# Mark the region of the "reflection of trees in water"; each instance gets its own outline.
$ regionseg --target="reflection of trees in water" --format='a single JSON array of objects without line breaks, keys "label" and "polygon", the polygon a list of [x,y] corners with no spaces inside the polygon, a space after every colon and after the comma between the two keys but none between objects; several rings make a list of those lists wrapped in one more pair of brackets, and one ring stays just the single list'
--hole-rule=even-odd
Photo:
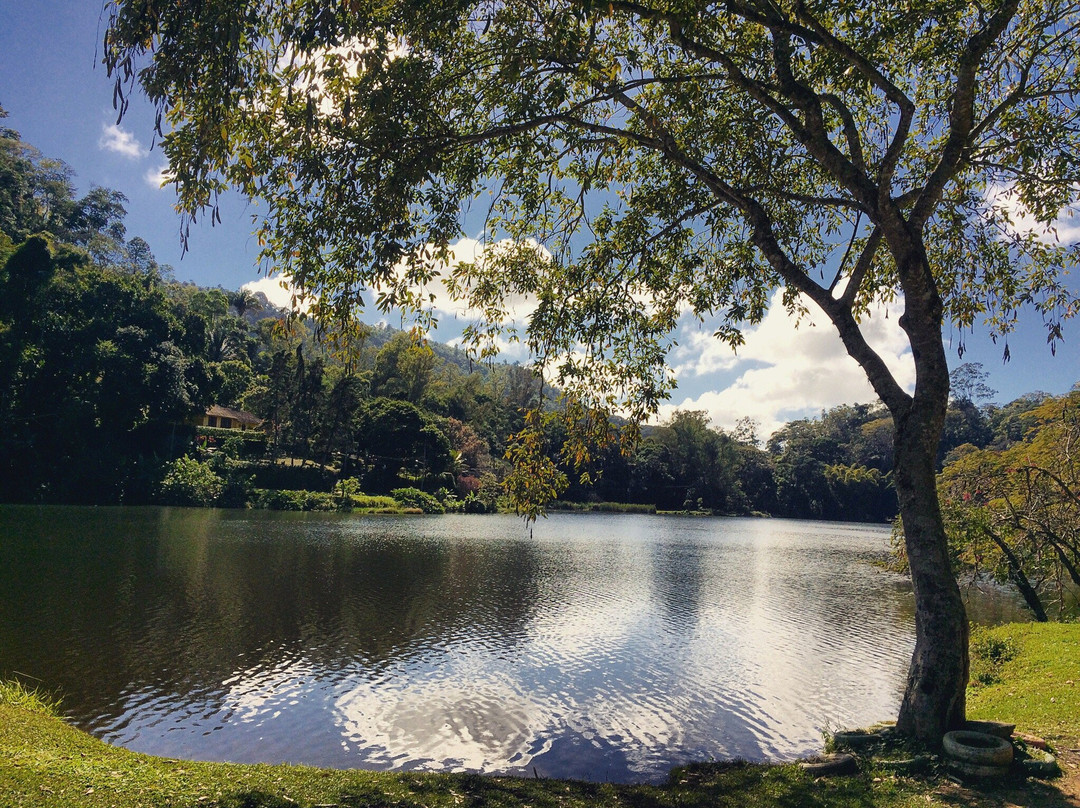
[{"label": "reflection of trees in water", "polygon": [[74,714],[84,713],[81,701],[111,699],[132,688],[159,687],[181,693],[216,688],[237,670],[302,658],[320,668],[339,669],[358,663],[374,668],[450,643],[466,633],[494,646],[513,647],[523,635],[536,599],[534,548],[528,544],[407,538],[405,532],[423,524],[377,519],[361,525],[357,520],[254,514],[239,519],[224,512],[188,510],[70,511],[52,509],[23,511],[18,519],[4,512],[0,580],[7,595],[0,601],[0,640],[4,648],[20,649],[18,657],[3,662],[80,696],[66,705]]},{"label": "reflection of trees in water", "polygon": [[702,567],[704,550],[699,546],[670,542],[662,542],[655,545],[652,549],[654,598],[660,608],[662,618],[668,629],[689,635],[695,627],[699,618],[703,593],[704,575]]}]

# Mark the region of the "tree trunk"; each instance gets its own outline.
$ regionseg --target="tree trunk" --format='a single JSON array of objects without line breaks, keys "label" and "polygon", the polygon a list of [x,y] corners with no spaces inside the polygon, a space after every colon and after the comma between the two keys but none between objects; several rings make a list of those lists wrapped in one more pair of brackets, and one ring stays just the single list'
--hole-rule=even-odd
[{"label": "tree trunk", "polygon": [[938,747],[945,732],[959,728],[965,720],[965,694],[969,671],[968,648],[968,623],[964,606],[952,568],[936,490],[936,456],[948,390],[948,376],[944,375],[944,397],[939,392],[928,397],[917,393],[909,410],[894,419],[896,427],[895,450],[895,482],[915,600],[916,642],[897,723],[899,731]]},{"label": "tree trunk", "polygon": [[998,547],[1000,552],[1005,556],[1008,568],[1008,577],[1015,585],[1034,614],[1037,622],[1048,622],[1048,616],[1037,592],[1030,582],[1023,570],[1020,560],[1003,539],[987,527],[982,527],[983,533]]}]

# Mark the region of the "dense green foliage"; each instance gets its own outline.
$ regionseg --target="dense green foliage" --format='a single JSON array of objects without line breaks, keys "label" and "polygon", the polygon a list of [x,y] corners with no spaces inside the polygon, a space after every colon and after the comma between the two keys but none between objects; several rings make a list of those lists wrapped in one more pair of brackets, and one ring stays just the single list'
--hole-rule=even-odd
[{"label": "dense green foliage", "polygon": [[988,407],[975,411],[982,441],[970,441],[952,450],[939,483],[954,562],[961,574],[988,577],[1016,588],[1038,620],[1075,617],[1080,613],[1080,396],[1080,391],[1059,397],[1029,396],[1002,408]]},{"label": "dense green foliage", "polygon": [[0,474],[8,499],[52,499],[81,502],[116,501],[122,494],[122,481],[134,482],[142,473],[137,461],[153,452],[164,453],[176,436],[176,424],[187,417],[205,382],[200,376],[201,367],[186,350],[184,328],[159,278],[96,265],[84,252],[35,235],[15,249],[0,274],[0,297],[5,301],[0,312]]},{"label": "dense green foliage", "polygon": [[[5,129],[2,152],[9,183],[5,186],[4,253],[0,273],[0,472],[4,498],[11,501],[132,502],[332,509],[354,501],[359,492],[398,493],[398,506],[433,511],[449,508],[481,512],[495,510],[508,469],[509,436],[523,427],[525,410],[553,397],[526,368],[506,365],[474,366],[462,352],[386,329],[358,329],[340,355],[315,339],[308,324],[288,319],[251,293],[196,288],[172,282],[138,239],[122,243],[124,211],[119,197],[104,191],[76,200],[68,168],[38,156],[11,131]],[[638,503],[665,510],[705,510],[723,513],[776,512],[792,515],[890,518],[891,508],[847,514],[817,511],[776,496],[773,468],[796,464],[791,446],[765,453],[753,443],[710,428],[703,413],[684,412],[649,433],[631,452],[612,447],[591,457],[585,478],[561,449],[565,418],[548,419],[546,441],[551,460],[573,484],[570,499]],[[249,410],[265,420],[265,429],[249,432],[194,426],[192,418],[211,403]],[[103,198],[114,200],[106,215],[89,210]],[[337,486],[348,486],[349,497],[329,493]],[[142,255],[138,264],[122,258],[134,250]]]},{"label": "dense green foliage", "polygon": [[223,492],[225,484],[223,479],[206,463],[187,457],[182,457],[166,464],[166,470],[161,483],[161,500],[169,504],[197,506],[207,506],[215,503]]}]

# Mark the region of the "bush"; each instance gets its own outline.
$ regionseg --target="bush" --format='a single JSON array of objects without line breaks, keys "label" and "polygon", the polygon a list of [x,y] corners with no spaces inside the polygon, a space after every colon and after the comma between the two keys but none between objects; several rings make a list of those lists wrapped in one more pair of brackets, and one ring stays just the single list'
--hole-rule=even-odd
[{"label": "bush", "polygon": [[301,490],[278,490],[256,489],[253,492],[253,503],[255,507],[272,510],[295,511],[332,511],[339,510],[339,500],[330,493]]},{"label": "bush", "polygon": [[250,459],[262,458],[266,453],[268,445],[268,434],[255,430],[242,431],[238,430],[206,427],[196,427],[196,438],[200,448],[205,449],[220,447],[232,441],[237,447],[232,456]]},{"label": "bush", "polygon": [[360,488],[358,480],[353,477],[346,477],[338,481],[333,490],[333,495],[341,510],[357,509],[383,511],[389,510],[394,511],[399,509],[398,503],[390,496],[374,496],[365,494]]},{"label": "bush", "polygon": [[225,482],[208,464],[188,457],[182,457],[165,465],[165,473],[160,485],[159,493],[162,503],[176,505],[189,505],[207,507],[215,503],[224,491]]},{"label": "bush", "polygon": [[974,628],[970,640],[971,671],[970,678],[974,685],[992,685],[1001,681],[1001,668],[1003,664],[1015,658],[1018,652],[1016,644],[1010,639],[987,634],[984,629]]},{"label": "bush", "polygon": [[592,512],[611,513],[654,514],[658,511],[654,504],[607,502],[573,502],[557,500],[548,505],[547,510],[552,511]]},{"label": "bush", "polygon": [[469,514],[478,514],[493,513],[496,509],[494,505],[489,506],[488,504],[474,493],[470,492],[466,497],[463,503],[463,512]]},{"label": "bush", "polygon": [[655,504],[627,503],[605,502],[592,503],[588,508],[593,512],[616,513],[643,514],[655,514],[657,510]]},{"label": "bush", "polygon": [[432,495],[415,488],[399,488],[391,491],[392,498],[405,508],[415,508],[429,514],[445,514],[445,509],[438,499]]},{"label": "bush", "polygon": [[398,513],[403,509],[396,500],[388,496],[370,496],[359,491],[354,479],[350,478],[340,483],[333,492],[320,492],[304,490],[272,489],[254,489],[250,498],[254,507],[263,509],[293,511],[347,511],[358,509],[383,513]]},{"label": "bush", "polygon": [[297,491],[302,490],[306,491],[329,492],[333,490],[336,480],[335,473],[318,466],[307,466],[259,463],[248,465],[249,472],[254,474],[254,485],[259,488]]},{"label": "bush", "polygon": [[353,509],[360,509],[384,511],[390,511],[398,509],[398,502],[391,497],[378,495],[355,494],[348,497],[348,501]]}]

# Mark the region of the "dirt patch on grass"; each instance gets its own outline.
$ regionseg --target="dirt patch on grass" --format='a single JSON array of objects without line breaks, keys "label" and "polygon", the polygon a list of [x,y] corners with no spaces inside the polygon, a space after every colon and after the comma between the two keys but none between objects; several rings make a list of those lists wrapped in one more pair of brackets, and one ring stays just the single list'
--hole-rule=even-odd
[{"label": "dirt patch on grass", "polygon": [[1060,750],[1058,756],[1059,764],[1064,772],[1059,781],[1062,792],[1072,799],[1072,805],[1080,806],[1080,748]]}]

